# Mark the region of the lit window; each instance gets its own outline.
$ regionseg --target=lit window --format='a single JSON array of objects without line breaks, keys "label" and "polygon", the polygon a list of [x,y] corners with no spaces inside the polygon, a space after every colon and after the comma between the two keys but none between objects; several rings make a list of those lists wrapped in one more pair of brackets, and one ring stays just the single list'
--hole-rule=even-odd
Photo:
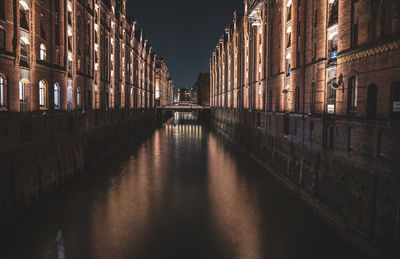
[{"label": "lit window", "polygon": [[1,75],[0,77],[0,107],[5,106],[5,81],[3,77]]},{"label": "lit window", "polygon": [[44,61],[46,60],[46,46],[43,44],[41,44],[40,47],[40,59]]},{"label": "lit window", "polygon": [[22,79],[19,83],[19,100],[22,102],[26,101],[25,100],[25,88],[26,84]]},{"label": "lit window", "polygon": [[54,103],[55,109],[60,109],[61,107],[61,94],[60,90],[61,91],[60,87],[58,83],[57,82],[54,86]]},{"label": "lit window", "polygon": [[73,89],[70,85],[67,90],[67,102],[71,104],[73,103]]},{"label": "lit window", "polygon": [[80,88],[77,88],[77,107],[80,107],[81,103],[80,102],[81,97],[80,94]]},{"label": "lit window", "polygon": [[29,13],[29,7],[27,3],[23,0],[20,0],[19,3],[20,21],[20,25],[23,29],[28,30],[29,30],[29,25],[28,21]]},{"label": "lit window", "polygon": [[43,80],[39,82],[39,103],[40,107],[46,107],[46,84]]}]

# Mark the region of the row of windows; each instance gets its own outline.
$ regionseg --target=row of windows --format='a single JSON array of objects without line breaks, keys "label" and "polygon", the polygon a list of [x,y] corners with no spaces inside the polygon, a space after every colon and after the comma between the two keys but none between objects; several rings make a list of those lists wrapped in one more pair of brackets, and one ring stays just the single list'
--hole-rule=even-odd
[{"label": "row of windows", "polygon": [[[43,109],[48,109],[48,88],[47,84],[43,79],[39,83],[39,92],[38,90],[39,97],[39,106]],[[19,83],[19,99],[21,106],[21,110],[24,110],[25,107],[26,109],[27,88],[29,85],[29,80],[22,79]],[[0,75],[0,107],[6,107],[6,100],[7,92],[6,81],[4,77]],[[61,89],[60,85],[56,82],[53,89],[54,96],[54,100],[53,104],[55,109],[61,109]],[[73,88],[68,86],[67,91],[67,102],[72,105],[73,102]],[[76,93],[76,103],[77,107],[81,107],[81,95],[80,88],[77,88]]]}]

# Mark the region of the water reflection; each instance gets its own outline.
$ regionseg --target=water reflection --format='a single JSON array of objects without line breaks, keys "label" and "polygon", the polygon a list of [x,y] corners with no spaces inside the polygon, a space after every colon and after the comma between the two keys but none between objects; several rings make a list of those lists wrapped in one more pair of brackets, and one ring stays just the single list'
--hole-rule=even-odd
[{"label": "water reflection", "polygon": [[235,258],[263,258],[260,248],[261,227],[258,215],[260,215],[257,205],[250,195],[245,182],[241,180],[237,174],[237,170],[235,162],[231,156],[223,151],[222,147],[217,144],[215,137],[211,135],[208,141],[208,168],[209,184],[208,188],[210,197],[211,206],[210,210],[213,214],[218,232],[228,241],[230,246],[234,249]]},{"label": "water reflection", "polygon": [[9,230],[0,234],[4,241],[0,243],[8,258],[83,258],[107,259],[112,258],[249,258],[287,259],[312,258],[358,258],[356,253],[281,186],[244,154],[224,143],[220,139],[197,122],[195,114],[187,113],[176,113],[173,120],[164,125],[139,147],[124,153],[116,153],[114,158],[107,159],[83,181],[70,186],[68,190],[48,201],[12,224]]}]

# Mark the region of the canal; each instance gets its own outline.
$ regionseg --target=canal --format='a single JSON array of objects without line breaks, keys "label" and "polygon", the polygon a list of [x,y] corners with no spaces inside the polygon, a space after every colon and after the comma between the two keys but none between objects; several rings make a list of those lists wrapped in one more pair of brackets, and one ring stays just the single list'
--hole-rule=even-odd
[{"label": "canal", "polygon": [[1,234],[2,258],[56,258],[60,259],[91,258],[107,259],[122,258],[258,258],[277,259],[348,258],[354,259],[362,257],[326,224],[273,177],[246,155],[201,125],[189,114],[176,114],[174,119],[165,124],[150,137],[138,144],[117,152],[97,166],[97,168],[49,197],[3,228]]}]

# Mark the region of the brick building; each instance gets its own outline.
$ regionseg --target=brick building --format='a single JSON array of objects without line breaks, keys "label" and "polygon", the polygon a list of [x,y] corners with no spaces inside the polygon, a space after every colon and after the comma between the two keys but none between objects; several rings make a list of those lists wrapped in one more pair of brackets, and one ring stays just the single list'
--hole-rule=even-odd
[{"label": "brick building", "polygon": [[[254,155],[274,163],[275,169],[292,183],[311,194],[311,199],[315,199],[332,209],[338,215],[366,233],[389,250],[400,252],[399,204],[400,170],[400,2],[396,0],[377,1],[361,0],[291,0],[275,1],[245,0],[244,5],[244,14],[234,13],[233,22],[225,29],[210,60],[211,104],[214,109],[213,116],[219,128],[233,137],[248,132],[247,141],[254,140]],[[261,136],[266,140],[255,140]]]},{"label": "brick building", "polygon": [[161,58],[156,60],[156,79],[155,94],[156,106],[162,106],[167,105],[173,103],[173,97],[174,87],[172,81],[172,80],[169,76],[169,74],[168,69],[165,63],[164,59]]},{"label": "brick building", "polygon": [[202,106],[210,106],[210,75],[207,71],[207,73],[203,73],[201,72],[198,77],[198,79],[193,88],[194,89],[196,93],[197,103],[198,104]]},{"label": "brick building", "polygon": [[[151,132],[164,118],[158,118],[155,109],[155,92],[156,82],[168,90],[162,89],[164,101],[172,98],[173,87],[171,79],[167,76],[157,77],[160,72],[157,68],[159,61],[141,30],[136,29],[136,22],[131,18],[126,17],[126,1],[100,0],[0,0],[0,212],[0,221],[12,215],[20,206],[24,206],[61,185],[67,180],[85,172],[87,168],[94,164],[117,147],[140,140],[143,136]],[[164,63],[163,70],[168,71]]]},{"label": "brick building", "polygon": [[[152,108],[155,104],[154,90],[156,78],[156,68],[157,58],[141,30],[136,29],[136,23],[132,18],[126,17],[126,1],[102,0],[73,0],[61,1],[57,0],[43,1],[21,0],[22,1],[0,0],[0,56],[1,110],[15,112],[33,112],[41,110],[51,111],[98,110],[145,108]],[[172,86],[169,78],[162,77],[162,84]]]}]

